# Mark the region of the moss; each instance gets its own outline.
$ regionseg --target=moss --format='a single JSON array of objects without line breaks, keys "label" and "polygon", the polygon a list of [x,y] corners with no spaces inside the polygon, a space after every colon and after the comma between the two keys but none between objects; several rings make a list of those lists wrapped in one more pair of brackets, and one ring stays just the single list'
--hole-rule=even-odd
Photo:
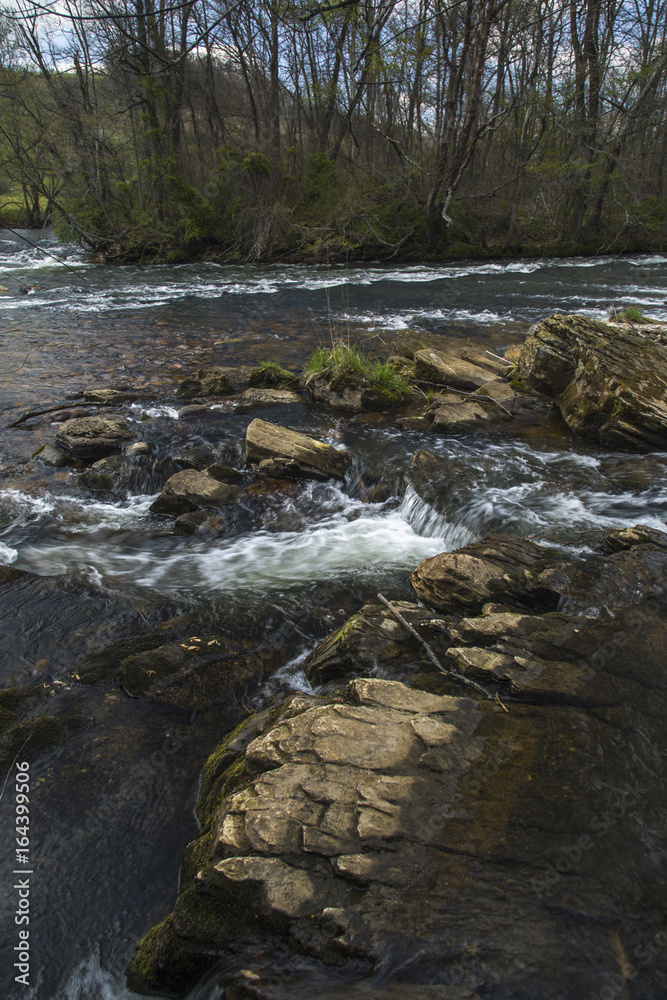
[{"label": "moss", "polygon": [[520,377],[515,377],[509,380],[509,385],[514,391],[524,393],[528,391],[525,385]]},{"label": "moss", "polygon": [[297,388],[299,384],[299,380],[297,376],[285,369],[275,362],[271,361],[265,361],[260,364],[259,368],[252,372],[249,378],[249,386],[261,388],[276,388],[289,389]]},{"label": "moss", "polygon": [[31,762],[46,750],[64,741],[70,734],[90,726],[93,721],[89,718],[66,716],[55,716],[39,715],[11,725],[5,730],[0,738],[0,769],[8,770],[20,752],[22,758]]}]

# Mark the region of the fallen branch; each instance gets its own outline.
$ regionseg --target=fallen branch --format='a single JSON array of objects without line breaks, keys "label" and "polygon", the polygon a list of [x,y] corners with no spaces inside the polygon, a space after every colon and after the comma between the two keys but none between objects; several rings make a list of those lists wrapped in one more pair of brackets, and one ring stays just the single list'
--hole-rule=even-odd
[{"label": "fallen branch", "polygon": [[379,592],[377,597],[391,612],[410,634],[419,641],[424,648],[430,660],[443,675],[451,677],[475,689],[488,699],[497,702],[505,712],[510,712],[502,702],[496,692],[495,697],[481,685],[454,669],[448,669],[443,666],[430,645],[426,641],[409,623],[393,605]]},{"label": "fallen branch", "polygon": [[[480,401],[489,401],[494,403],[500,407],[512,420],[515,416],[500,402],[490,395],[479,394],[457,389],[450,386],[440,386],[440,389],[449,392],[454,392],[468,397],[479,402]],[[436,383],[431,383],[432,385],[436,385]]]},{"label": "fallen branch", "polygon": [[106,406],[117,405],[110,401],[68,401],[46,408],[26,411],[23,415],[12,422],[6,425],[6,428],[12,428],[20,425],[33,417],[63,410],[71,409],[77,407]]}]

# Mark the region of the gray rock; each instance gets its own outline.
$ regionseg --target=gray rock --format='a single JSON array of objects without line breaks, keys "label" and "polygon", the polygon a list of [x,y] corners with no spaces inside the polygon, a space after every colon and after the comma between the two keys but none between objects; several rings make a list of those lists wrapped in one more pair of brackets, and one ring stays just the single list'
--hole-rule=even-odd
[{"label": "gray rock", "polygon": [[457,397],[452,394],[436,393],[430,403],[428,412],[432,415],[431,429],[442,432],[465,431],[482,426],[487,422],[488,418],[487,412],[482,405],[462,396]]},{"label": "gray rock", "polygon": [[132,440],[134,433],[124,421],[95,416],[68,419],[60,428],[56,436],[56,445],[64,451],[76,458],[91,459],[101,458],[115,451],[119,451],[126,442]]},{"label": "gray rock", "polygon": [[246,458],[249,463],[259,465],[260,469],[272,475],[296,478],[312,478],[324,480],[330,478],[344,478],[350,460],[348,455],[310,436],[255,418],[248,427],[246,438]]},{"label": "gray rock", "polygon": [[34,456],[49,466],[61,467],[70,464],[72,460],[65,452],[52,446],[47,444]]},{"label": "gray rock", "polygon": [[125,449],[125,455],[129,456],[142,455],[147,455],[151,453],[151,446],[146,442],[134,442]]}]

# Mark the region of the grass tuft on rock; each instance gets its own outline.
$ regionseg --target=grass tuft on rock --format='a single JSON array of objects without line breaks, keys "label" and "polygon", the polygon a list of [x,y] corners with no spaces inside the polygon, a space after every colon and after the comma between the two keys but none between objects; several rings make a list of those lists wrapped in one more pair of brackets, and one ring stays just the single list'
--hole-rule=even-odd
[{"label": "grass tuft on rock", "polygon": [[611,310],[611,318],[617,321],[642,324],[650,324],[659,322],[653,318],[643,315],[640,309],[636,306],[631,305],[618,310],[615,309]]},{"label": "grass tuft on rock", "polygon": [[358,349],[340,341],[335,341],[330,348],[320,346],[311,353],[304,370],[306,376],[310,378],[321,377],[332,383],[336,383],[341,386],[367,386],[400,402],[407,394],[409,387],[408,378],[398,373],[395,367],[380,359],[373,359]]},{"label": "grass tuft on rock", "polygon": [[298,387],[298,377],[274,361],[266,360],[260,363],[258,367],[251,375],[249,379],[249,386],[255,388],[293,389]]}]

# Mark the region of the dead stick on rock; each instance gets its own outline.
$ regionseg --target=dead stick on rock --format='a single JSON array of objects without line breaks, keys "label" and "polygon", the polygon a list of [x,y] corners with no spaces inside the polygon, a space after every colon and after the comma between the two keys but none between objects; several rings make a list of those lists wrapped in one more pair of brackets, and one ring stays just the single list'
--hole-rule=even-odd
[{"label": "dead stick on rock", "polygon": [[20,425],[33,417],[76,407],[107,406],[116,404],[109,401],[74,401],[76,402],[67,401],[67,402],[46,408],[26,411],[23,415],[14,421],[6,425],[6,428],[12,428]]},{"label": "dead stick on rock", "polygon": [[419,641],[424,648],[430,660],[440,672],[472,687],[490,700],[498,702],[505,712],[510,712],[500,699],[497,693],[493,696],[481,685],[455,670],[445,668],[439,660],[432,648],[426,641],[409,623],[393,605],[379,592],[377,597],[391,612],[410,634]]}]

